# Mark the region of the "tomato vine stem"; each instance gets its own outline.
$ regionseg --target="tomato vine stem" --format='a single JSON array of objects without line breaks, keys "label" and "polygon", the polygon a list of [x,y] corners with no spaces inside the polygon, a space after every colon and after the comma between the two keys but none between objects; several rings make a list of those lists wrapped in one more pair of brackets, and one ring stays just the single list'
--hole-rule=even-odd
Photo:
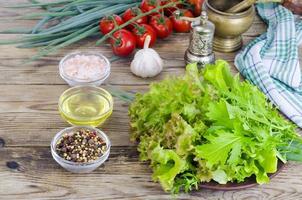
[{"label": "tomato vine stem", "polygon": [[183,2],[181,1],[183,0],[179,0],[179,1],[172,2],[161,6],[159,6],[145,13],[140,14],[121,25],[117,26],[111,31],[105,35],[100,39],[96,42],[96,45],[99,45],[105,41],[115,32],[131,24],[142,17],[147,16],[153,13],[160,11],[162,9],[175,6]]}]

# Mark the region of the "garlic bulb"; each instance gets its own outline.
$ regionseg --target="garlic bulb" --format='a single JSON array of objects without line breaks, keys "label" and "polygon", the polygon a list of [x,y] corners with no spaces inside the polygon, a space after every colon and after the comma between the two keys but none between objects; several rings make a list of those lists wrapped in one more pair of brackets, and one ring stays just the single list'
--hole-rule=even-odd
[{"label": "garlic bulb", "polygon": [[137,76],[144,78],[149,77],[153,77],[157,75],[162,71],[163,67],[163,62],[158,53],[154,50],[150,48],[149,47],[150,42],[152,37],[148,36],[147,36],[144,43],[144,48],[140,50],[136,53],[134,58],[131,64],[131,72]]}]

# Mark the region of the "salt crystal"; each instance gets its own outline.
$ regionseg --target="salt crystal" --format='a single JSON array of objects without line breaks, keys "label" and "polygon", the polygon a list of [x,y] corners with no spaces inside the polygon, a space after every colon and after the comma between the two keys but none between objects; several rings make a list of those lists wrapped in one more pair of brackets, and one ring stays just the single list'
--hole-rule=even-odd
[{"label": "salt crystal", "polygon": [[86,81],[92,81],[96,80],[102,76],[104,75],[107,65],[106,61],[98,56],[94,55],[77,55],[75,56],[70,58],[65,61],[63,65],[63,69],[66,75],[71,78],[74,79],[78,79]]}]

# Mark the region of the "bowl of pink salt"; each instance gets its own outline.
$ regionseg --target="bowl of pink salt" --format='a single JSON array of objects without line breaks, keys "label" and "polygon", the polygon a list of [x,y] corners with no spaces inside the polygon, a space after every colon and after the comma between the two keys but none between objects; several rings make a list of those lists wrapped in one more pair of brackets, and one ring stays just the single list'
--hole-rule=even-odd
[{"label": "bowl of pink salt", "polygon": [[99,86],[109,77],[110,73],[110,68],[111,68],[109,60],[101,54],[90,52],[75,52],[65,56],[60,62],[59,67],[60,76],[71,86],[88,85],[95,86]]}]

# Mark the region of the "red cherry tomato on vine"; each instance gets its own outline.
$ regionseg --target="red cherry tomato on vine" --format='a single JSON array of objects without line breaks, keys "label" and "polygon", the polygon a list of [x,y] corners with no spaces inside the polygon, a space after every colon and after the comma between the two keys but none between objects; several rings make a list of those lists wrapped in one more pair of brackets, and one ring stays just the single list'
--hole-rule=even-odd
[{"label": "red cherry tomato on vine", "polygon": [[101,33],[105,35],[106,34],[112,31],[115,27],[115,26],[114,19],[116,23],[118,25],[120,25],[124,23],[124,22],[122,18],[120,16],[116,15],[112,15],[112,16],[102,18],[99,25]]},{"label": "red cherry tomato on vine", "polygon": [[[137,16],[143,12],[138,8],[130,8],[128,9],[127,9],[124,13],[122,17],[123,17],[124,22],[126,22]],[[142,17],[135,21],[136,24],[144,24],[148,23],[148,18],[149,17],[146,16]],[[128,24],[127,29],[131,30],[135,27],[133,25],[129,25]]]},{"label": "red cherry tomato on vine", "polygon": [[[190,18],[194,17],[191,11],[187,10],[178,10],[180,11],[176,11],[172,14],[174,15],[170,17],[173,24],[173,29],[177,32],[185,33],[186,32],[190,32],[191,28],[191,22],[179,19],[181,16],[190,17]],[[179,12],[179,14],[176,13]]]},{"label": "red cherry tomato on vine", "polygon": [[152,26],[145,24],[141,24],[143,25],[138,26],[132,30],[136,38],[137,47],[139,48],[143,48],[144,47],[144,43],[147,36],[149,35],[151,39],[150,43],[150,47],[154,45],[156,41],[157,37],[156,35],[156,31],[152,28]]},{"label": "red cherry tomato on vine", "polygon": [[173,25],[171,21],[168,17],[160,15],[154,15],[156,16],[152,16],[152,17],[149,24],[153,27],[157,34],[158,38],[165,38],[167,37],[172,33],[173,29]]},{"label": "red cherry tomato on vine", "polygon": [[134,50],[136,46],[136,39],[134,35],[129,31],[124,29],[123,29],[116,31],[112,36],[112,38],[110,38],[110,43],[112,47],[113,53],[118,56],[124,57],[130,55]]},{"label": "red cherry tomato on vine", "polygon": [[155,8],[160,5],[160,0],[143,0],[140,6],[141,10],[145,13]]},{"label": "red cherry tomato on vine", "polygon": [[203,7],[204,0],[189,0],[189,3],[193,6],[193,10],[194,16],[200,16],[202,9],[202,5]]},{"label": "red cherry tomato on vine", "polygon": [[177,10],[177,8],[182,8],[183,6],[183,4],[178,2],[180,1],[178,0],[162,0],[161,3],[162,6],[172,2],[176,2],[176,6],[164,8],[164,12],[166,16],[170,16],[174,13],[173,12]]}]

